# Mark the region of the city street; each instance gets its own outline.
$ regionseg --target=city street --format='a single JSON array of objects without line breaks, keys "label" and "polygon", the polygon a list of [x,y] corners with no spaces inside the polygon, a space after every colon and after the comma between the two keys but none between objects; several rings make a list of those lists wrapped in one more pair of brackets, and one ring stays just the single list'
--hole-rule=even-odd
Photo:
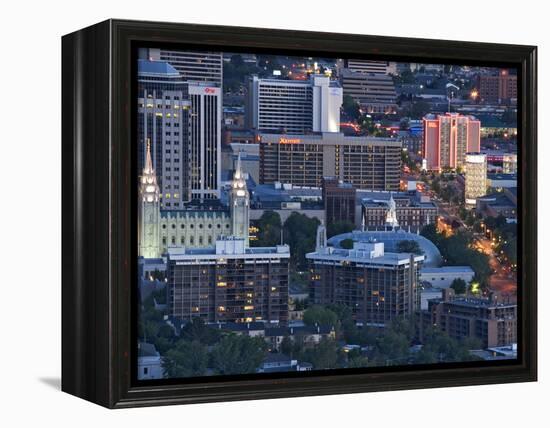
[{"label": "city street", "polygon": [[491,269],[495,272],[489,279],[489,286],[492,291],[494,291],[504,298],[508,298],[512,301],[515,301],[517,297],[517,283],[516,274],[510,270],[510,267],[500,262],[495,255],[491,246],[492,242],[490,239],[484,238],[479,238],[477,241],[477,248],[489,256],[489,261]]}]

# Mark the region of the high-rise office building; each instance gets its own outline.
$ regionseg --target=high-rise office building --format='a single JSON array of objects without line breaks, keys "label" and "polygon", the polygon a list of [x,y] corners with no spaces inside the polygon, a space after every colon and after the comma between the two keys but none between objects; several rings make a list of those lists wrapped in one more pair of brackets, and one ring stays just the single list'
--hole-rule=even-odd
[{"label": "high-rise office building", "polygon": [[476,203],[476,199],[487,194],[487,165],[486,156],[481,153],[466,153],[464,169],[465,173],[465,201],[466,205],[475,207]]},{"label": "high-rise office building", "polygon": [[388,114],[395,113],[397,106],[396,101],[397,95],[392,77],[385,74],[360,72],[347,69],[341,73],[341,78],[344,95],[348,95],[352,97],[369,113],[383,113]]},{"label": "high-rise office building", "polygon": [[188,83],[188,89],[190,105],[189,116],[189,164],[191,199],[195,200],[216,199],[220,197],[221,169],[221,133],[222,99],[221,88],[204,83]]},{"label": "high-rise office building", "polygon": [[170,292],[169,300],[170,316],[184,320],[200,317],[206,322],[244,322],[261,321],[285,325],[288,320],[288,285],[290,252],[288,246],[247,248],[244,239],[230,237],[216,241],[215,248],[203,249],[168,249],[168,285]]},{"label": "high-rise office building", "polygon": [[354,242],[353,249],[344,249],[327,246],[324,227],[320,226],[318,231],[316,251],[305,255],[310,264],[310,298],[312,304],[323,305],[335,304],[349,307],[356,321],[370,326],[383,326],[397,318],[413,314],[417,308],[417,289],[419,282],[419,271],[425,256],[406,253],[389,253],[384,251],[384,242]]},{"label": "high-rise office building", "polygon": [[164,61],[170,63],[180,74],[184,81],[195,82],[205,82],[211,85],[222,86],[223,78],[223,54],[220,52],[196,51],[188,50],[178,50],[154,48],[150,48],[141,56],[145,56],[152,61]]},{"label": "high-rise office building", "polygon": [[160,201],[162,209],[180,209],[190,196],[189,190],[188,163],[188,115],[189,103],[187,99],[188,86],[182,79],[179,73],[169,63],[139,60],[138,65],[138,168],[140,172],[144,167],[147,141],[151,144],[152,165],[157,175],[158,183],[160,187]]},{"label": "high-rise office building", "polygon": [[508,102],[512,99],[517,99],[517,76],[514,74],[510,74],[508,70],[501,70],[498,74],[484,75],[479,75],[477,78],[477,83],[479,94],[481,101],[490,102]]},{"label": "high-rise office building", "polygon": [[258,134],[260,145],[260,184],[277,182],[288,183],[299,186],[321,187],[323,177],[333,176],[344,182],[349,183],[358,189],[385,190],[395,191],[399,190],[401,159],[401,142],[395,139],[360,137],[347,137],[340,133],[329,133],[302,135],[269,134]]},{"label": "high-rise office building", "polygon": [[423,150],[423,156],[426,161],[428,171],[429,170],[439,171],[445,168],[462,168],[464,165],[465,156],[467,152],[480,152],[480,121],[471,116],[464,116],[458,113],[447,113],[442,115],[437,115],[429,114],[423,118],[424,139]]},{"label": "high-rise office building", "polygon": [[246,105],[246,121],[247,127],[261,131],[284,132],[300,134],[314,132],[339,132],[340,120],[340,108],[342,104],[342,90],[336,81],[331,80],[326,76],[312,75],[308,81],[300,81],[276,79],[265,79],[254,76],[250,77]]},{"label": "high-rise office building", "polygon": [[344,183],[335,177],[323,177],[322,182],[322,196],[325,212],[325,225],[345,222],[355,224],[356,189],[350,183]]}]

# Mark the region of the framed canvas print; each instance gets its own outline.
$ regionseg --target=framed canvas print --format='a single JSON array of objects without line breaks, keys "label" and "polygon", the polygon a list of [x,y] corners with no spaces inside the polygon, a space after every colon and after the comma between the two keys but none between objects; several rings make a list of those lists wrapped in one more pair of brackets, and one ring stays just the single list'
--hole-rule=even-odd
[{"label": "framed canvas print", "polygon": [[525,46],[180,24],[110,20],[62,37],[63,307],[62,390],[110,408],[530,381],[536,380],[536,47]]}]

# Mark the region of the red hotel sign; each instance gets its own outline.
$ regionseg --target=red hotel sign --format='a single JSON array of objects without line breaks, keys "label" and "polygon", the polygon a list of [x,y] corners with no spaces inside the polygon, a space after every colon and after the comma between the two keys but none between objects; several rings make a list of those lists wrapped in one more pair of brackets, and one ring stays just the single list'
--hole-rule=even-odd
[{"label": "red hotel sign", "polygon": [[300,144],[301,142],[301,140],[297,138],[288,138],[282,137],[279,139],[279,143],[282,144]]},{"label": "red hotel sign", "polygon": [[208,87],[204,89],[205,94],[214,94],[216,92],[215,89],[215,88],[212,88]]}]

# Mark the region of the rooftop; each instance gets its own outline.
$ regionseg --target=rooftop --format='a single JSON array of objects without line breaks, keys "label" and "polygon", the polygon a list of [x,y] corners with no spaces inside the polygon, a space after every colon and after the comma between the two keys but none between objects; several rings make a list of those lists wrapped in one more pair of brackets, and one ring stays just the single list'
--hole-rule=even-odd
[{"label": "rooftop", "polygon": [[138,62],[138,74],[142,75],[146,74],[153,75],[170,75],[171,77],[180,76],[179,72],[170,64],[164,61],[152,61],[141,59]]},{"label": "rooftop", "polygon": [[436,246],[431,241],[420,235],[403,231],[401,229],[394,231],[355,231],[348,233],[337,235],[330,238],[328,243],[340,248],[340,242],[346,239],[351,239],[355,241],[369,242],[370,241],[383,242],[387,252],[397,252],[397,246],[400,241],[407,240],[411,240],[417,242],[424,254],[424,267],[436,267],[442,265],[442,258],[440,253]]}]

